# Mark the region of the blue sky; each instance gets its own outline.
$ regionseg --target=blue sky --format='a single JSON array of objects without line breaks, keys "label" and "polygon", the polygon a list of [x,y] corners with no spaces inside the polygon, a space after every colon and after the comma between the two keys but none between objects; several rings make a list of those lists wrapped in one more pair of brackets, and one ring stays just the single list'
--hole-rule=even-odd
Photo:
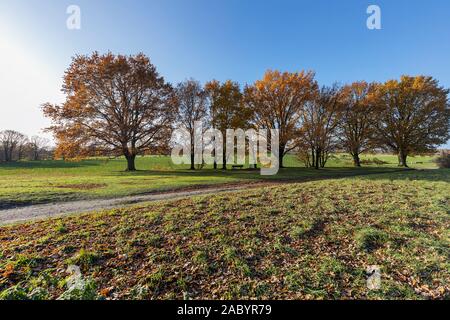
[{"label": "blue sky", "polygon": [[[95,50],[129,54],[143,52],[149,56],[160,72],[169,81],[174,83],[193,77],[203,82],[215,78],[221,80],[232,79],[244,84],[259,79],[268,68],[292,71],[305,69],[316,71],[317,78],[322,84],[345,83],[358,80],[379,81],[398,77],[403,74],[425,74],[435,76],[445,87],[450,87],[450,0],[399,0],[391,1],[338,0],[292,1],[220,0],[128,0],[85,0],[0,0],[0,102],[0,129],[14,128],[29,134],[36,134],[49,123],[40,114],[39,105],[45,101],[58,102],[63,98],[59,92],[63,73],[75,53],[89,53]],[[382,30],[367,30],[366,25],[366,9],[371,3],[380,6],[382,14]],[[81,30],[67,30],[66,25],[66,8],[73,3],[81,8]]]}]

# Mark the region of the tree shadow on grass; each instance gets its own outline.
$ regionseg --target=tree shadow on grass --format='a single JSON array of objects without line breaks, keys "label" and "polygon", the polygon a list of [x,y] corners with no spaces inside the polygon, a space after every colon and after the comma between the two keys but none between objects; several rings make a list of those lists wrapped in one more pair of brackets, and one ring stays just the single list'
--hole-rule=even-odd
[{"label": "tree shadow on grass", "polygon": [[0,162],[0,169],[10,170],[31,169],[53,169],[76,168],[99,166],[102,164],[100,160],[86,160],[75,162],[66,161],[60,160],[44,160],[40,161],[24,161],[4,162]]},{"label": "tree shadow on grass", "polygon": [[318,170],[307,168],[291,167],[293,168],[283,168],[279,170],[278,174],[269,176],[264,176],[260,174],[260,170],[258,169],[217,170],[212,169],[192,170],[177,169],[171,170],[140,170],[133,172],[128,172],[120,171],[112,172],[109,174],[113,176],[132,177],[178,177],[187,178],[191,177],[200,178],[226,178],[244,180],[271,181],[298,181],[331,178],[342,178],[354,176],[393,173],[406,171],[405,169],[393,168],[369,168],[356,168],[352,167],[340,168],[325,168]]},{"label": "tree shadow on grass", "polygon": [[110,174],[114,176],[145,177],[174,177],[187,178],[191,177],[200,178],[227,178],[240,180],[265,181],[305,181],[342,178],[362,176],[367,176],[367,179],[376,180],[406,180],[437,181],[450,182],[450,169],[416,169],[393,167],[364,167],[360,168],[350,167],[339,167],[325,168],[318,170],[307,168],[292,167],[290,168],[283,168],[279,170],[278,174],[271,176],[262,176],[259,170],[252,169],[252,170],[243,169],[239,170],[216,170],[212,169],[192,170],[179,169],[167,170],[141,170],[134,172],[115,172]]},{"label": "tree shadow on grass", "polygon": [[397,172],[393,172],[388,175],[377,175],[364,177],[364,179],[373,180],[388,179],[386,180],[396,181],[400,180],[407,181],[418,181],[441,182],[445,182],[450,183],[450,169],[413,169],[411,170],[401,171]]}]

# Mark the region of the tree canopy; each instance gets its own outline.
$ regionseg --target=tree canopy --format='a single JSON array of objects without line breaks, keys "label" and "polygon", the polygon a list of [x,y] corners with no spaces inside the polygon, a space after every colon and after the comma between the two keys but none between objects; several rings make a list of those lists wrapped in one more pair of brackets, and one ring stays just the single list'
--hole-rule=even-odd
[{"label": "tree canopy", "polygon": [[135,170],[135,157],[146,152],[152,152],[166,147],[170,137],[171,126],[175,115],[176,106],[172,87],[157,72],[155,67],[145,55],[139,54],[132,56],[116,55],[109,53],[101,55],[96,52],[89,56],[81,55],[74,57],[72,62],[64,77],[63,91],[66,96],[66,101],[61,105],[53,105],[48,103],[43,106],[44,115],[52,119],[53,124],[51,128],[57,140],[57,147],[56,154],[68,158],[74,158],[94,154],[98,152],[125,156],[128,162],[127,169],[131,171]]},{"label": "tree canopy", "polygon": [[[204,130],[213,129],[220,131],[225,138],[229,129],[279,129],[279,150],[268,150],[279,155],[280,168],[284,166],[283,159],[288,152],[297,152],[307,165],[317,168],[325,166],[329,153],[342,150],[351,154],[355,166],[360,166],[360,154],[369,150],[382,149],[397,153],[400,166],[407,166],[407,155],[434,152],[438,146],[448,142],[450,122],[449,90],[441,87],[436,79],[426,76],[403,76],[398,80],[390,80],[384,83],[369,83],[362,81],[343,86],[319,87],[313,71],[287,72],[268,70],[261,79],[241,89],[240,84],[231,80],[223,82],[212,80],[203,86],[197,81],[190,79],[178,84],[175,89],[158,74],[155,67],[144,54],[127,56],[95,53],[91,55],[76,55],[64,76],[63,92],[66,96],[65,102],[60,105],[46,103],[43,107],[44,114],[52,120],[52,126],[48,130],[52,131],[57,141],[55,156],[70,159],[80,158],[92,155],[124,155],[127,160],[127,170],[136,170],[135,159],[137,155],[163,152],[167,154],[172,130],[177,125],[187,130],[191,137],[191,169],[194,169],[194,146],[195,122],[203,122]],[[24,146],[29,144],[18,137],[9,140],[4,131],[2,140],[5,159],[11,159],[11,147],[20,155]],[[219,159],[223,159],[222,169],[226,169],[234,152],[223,148],[223,157],[215,157],[214,169]],[[215,135],[207,145],[217,143]]]},{"label": "tree canopy", "polygon": [[450,110],[448,95],[450,91],[438,85],[438,81],[432,77],[420,76],[413,77],[409,76],[402,76],[400,80],[391,80],[377,86],[376,100],[377,108],[377,120],[375,124],[377,132],[376,138],[379,145],[385,146],[399,155],[399,166],[407,166],[407,156],[416,153],[422,153],[435,151],[436,147],[447,142],[449,138]]},{"label": "tree canopy", "polygon": [[245,102],[251,108],[253,115],[253,122],[256,128],[261,129],[279,129],[279,149],[280,167],[283,167],[283,159],[286,153],[294,149],[297,145],[293,143],[298,134],[300,116],[305,104],[313,99],[318,85],[314,79],[315,73],[303,71],[296,73],[283,72],[268,70],[261,80],[257,80],[254,84],[245,88]]},{"label": "tree canopy", "polygon": [[[236,129],[238,128],[245,129],[249,126],[249,122],[251,118],[250,110],[242,103],[242,97],[243,97],[239,83],[228,80],[222,83],[216,80],[213,80],[205,84],[205,88],[209,95],[210,105],[210,124],[212,128],[220,131],[225,138],[227,129]],[[223,159],[222,168],[226,169],[227,162],[226,151],[227,150],[223,149]]]},{"label": "tree canopy", "polygon": [[339,137],[342,143],[343,149],[350,154],[353,158],[354,165],[358,167],[361,166],[360,158],[360,154],[374,148],[374,141],[375,129],[374,124],[377,118],[377,114],[374,101],[374,94],[375,84],[370,84],[364,81],[359,81],[343,87],[344,100],[342,118],[339,127]]}]

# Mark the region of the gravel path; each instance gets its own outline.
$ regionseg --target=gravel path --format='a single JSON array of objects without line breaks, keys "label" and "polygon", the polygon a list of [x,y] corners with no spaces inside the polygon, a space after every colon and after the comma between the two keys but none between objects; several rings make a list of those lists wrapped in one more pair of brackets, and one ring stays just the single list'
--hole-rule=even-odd
[{"label": "gravel path", "polygon": [[[306,178],[301,180],[283,180],[263,182],[259,181],[247,183],[224,184],[215,186],[208,185],[194,187],[172,191],[153,193],[148,194],[109,199],[82,200],[69,202],[60,202],[38,205],[34,205],[22,207],[0,210],[0,226],[5,225],[67,215],[117,208],[127,207],[138,203],[172,199],[179,199],[199,195],[205,195],[236,191],[240,190],[285,184],[304,182],[308,180],[320,180],[330,178],[324,176],[313,179]],[[334,178],[341,178],[364,175],[379,174],[384,172],[365,173],[361,174],[357,172],[339,177],[334,176]],[[401,172],[406,170],[395,170],[390,172]]]},{"label": "gravel path", "polygon": [[178,199],[192,196],[201,195],[216,194],[222,192],[228,192],[280,184],[280,182],[264,182],[262,183],[255,183],[235,185],[227,185],[203,187],[196,189],[188,189],[176,191],[164,192],[132,196],[110,199],[105,199],[85,200],[66,202],[61,202],[15,208],[3,210],[0,210],[0,225],[12,224],[29,221],[79,213],[132,206],[137,203],[171,199]]}]

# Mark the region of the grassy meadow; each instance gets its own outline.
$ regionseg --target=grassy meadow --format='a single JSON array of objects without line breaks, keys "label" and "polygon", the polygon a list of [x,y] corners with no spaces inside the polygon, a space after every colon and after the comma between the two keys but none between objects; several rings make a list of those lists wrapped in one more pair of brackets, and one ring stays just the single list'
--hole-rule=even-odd
[{"label": "grassy meadow", "polygon": [[[137,158],[137,172],[125,172],[126,162],[124,158],[112,159],[89,159],[78,162],[52,161],[47,161],[0,163],[0,209],[23,205],[84,199],[109,198],[204,185],[258,181],[265,180],[305,180],[319,178],[341,177],[351,175],[397,170],[397,157],[389,155],[363,155],[363,168],[352,168],[351,156],[343,154],[333,155],[327,164],[327,168],[321,170],[307,169],[292,155],[288,155],[285,161],[286,169],[281,169],[278,175],[264,177],[260,175],[259,170],[214,170],[210,168],[194,171],[189,171],[187,166],[174,166],[168,156],[150,156]],[[410,157],[409,162],[412,168],[435,168],[433,157]]]},{"label": "grassy meadow", "polygon": [[[144,204],[132,207],[0,228],[0,299],[47,299],[51,298],[80,299],[232,299],[236,298],[293,299],[448,299],[450,295],[449,231],[450,227],[450,169],[406,171],[338,179],[321,180],[239,192]],[[108,163],[108,170],[98,162],[87,162],[86,166],[29,170],[29,180],[44,183],[44,177],[53,182],[53,177],[72,183],[77,182],[75,172],[90,172],[92,181],[101,177],[111,178],[106,183],[125,181],[145,181],[156,176],[120,174],[120,162]],[[381,269],[381,289],[371,291],[366,288],[366,267],[377,264]],[[66,270],[70,264],[80,266],[83,285],[74,290],[68,290],[70,278]],[[27,168],[2,168],[2,175],[9,170],[18,170],[20,179],[27,179]],[[157,161],[151,158],[138,160],[140,168],[145,169],[144,161]],[[217,179],[238,179],[238,174],[231,174]],[[27,188],[39,190],[35,185]]]}]

